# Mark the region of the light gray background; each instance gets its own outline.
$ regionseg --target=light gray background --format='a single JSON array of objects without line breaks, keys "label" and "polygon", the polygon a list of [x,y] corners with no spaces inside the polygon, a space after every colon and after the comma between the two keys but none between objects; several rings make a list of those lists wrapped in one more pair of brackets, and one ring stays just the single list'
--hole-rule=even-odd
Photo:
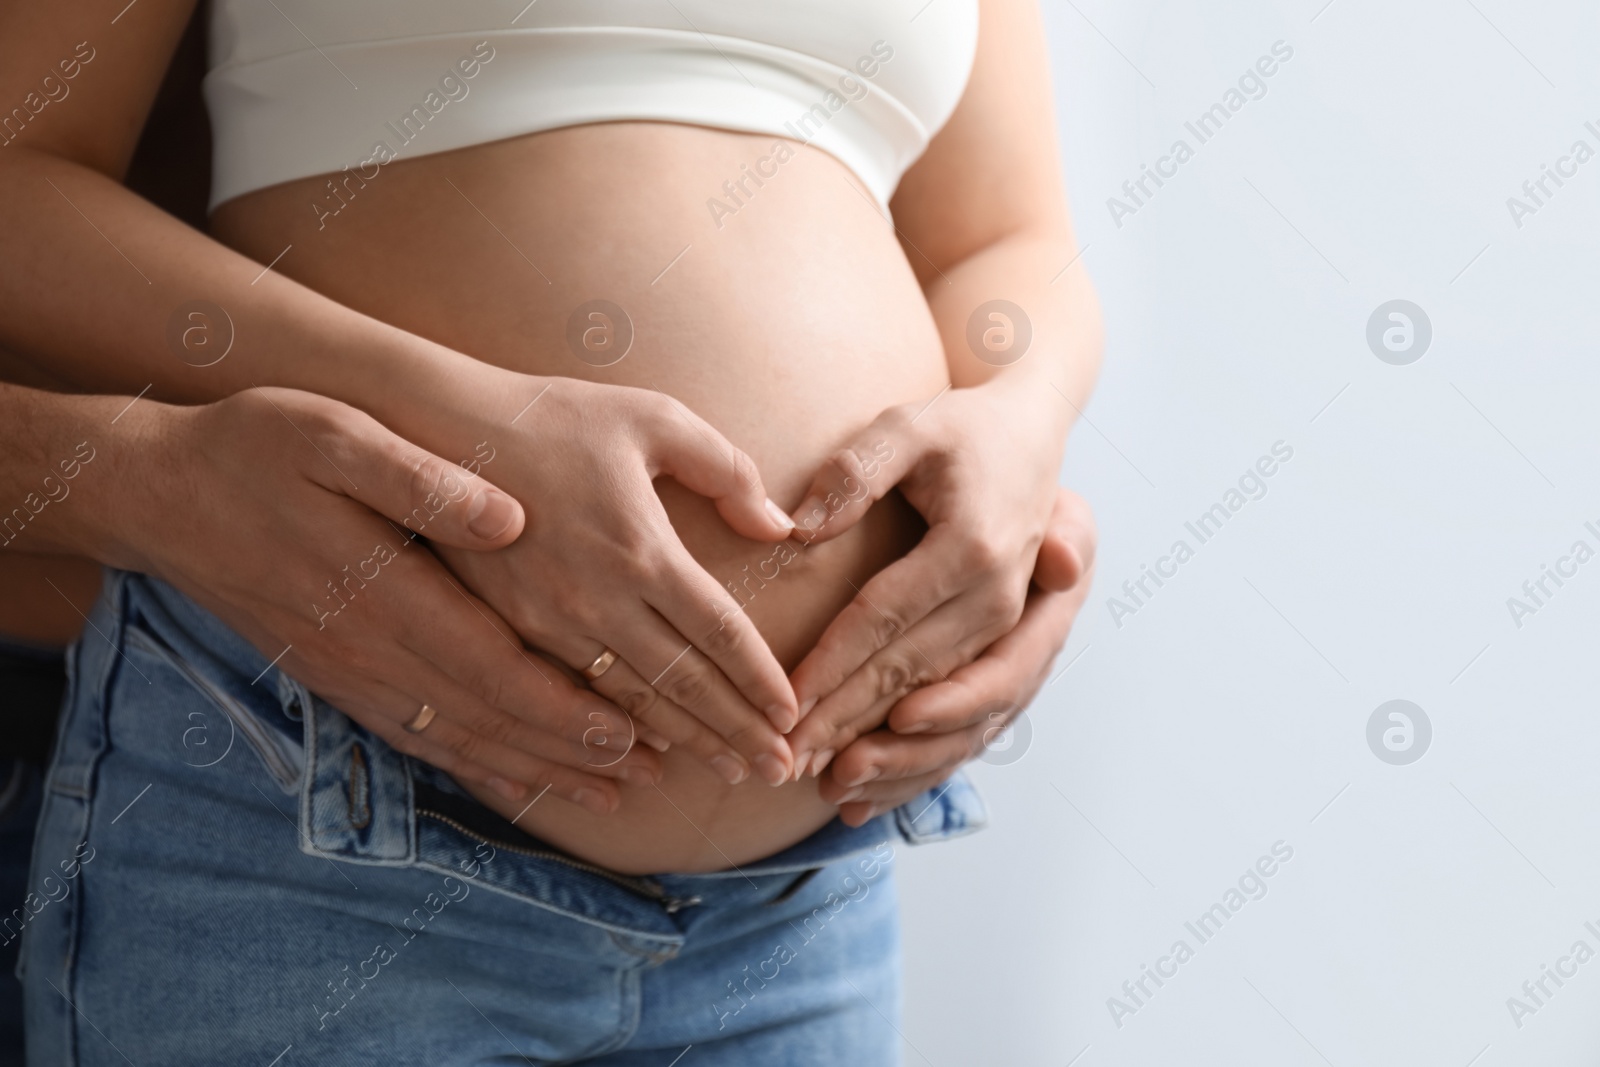
[{"label": "light gray background", "polygon": [[[1056,669],[1072,664],[1032,707],[1033,744],[1014,766],[977,768],[994,822],[983,834],[938,848],[900,849],[906,937],[908,1065],[1557,1066],[1600,1063],[1600,959],[1591,960],[1518,1029],[1505,1002],[1581,938],[1600,952],[1600,824],[1600,706],[1596,648],[1600,558],[1589,563],[1518,629],[1507,598],[1600,525],[1595,357],[1600,158],[1591,161],[1518,229],[1505,202],[1581,138],[1600,151],[1599,35],[1593,4],[1470,0],[1309,0],[1295,4],[1044,0],[1067,182],[1109,328],[1104,372],[1062,476],[1095,506],[1102,532],[1097,586]],[[1295,55],[1139,213],[1115,227],[1105,201],[1176,138],[1278,39]],[[1279,439],[1295,456],[1138,614],[1115,626],[1106,599],[1167,548]],[[1364,341],[1372,310],[1395,297],[1419,303],[1433,322],[1432,348],[1409,367],[1379,362]],[[1424,707],[1435,735],[1419,762],[1392,767],[1368,750],[1365,723],[1378,704],[1398,697]],[[1207,945],[1183,929],[1280,839],[1295,855]],[[1106,1001],[1181,936],[1197,955],[1118,1029]]]}]

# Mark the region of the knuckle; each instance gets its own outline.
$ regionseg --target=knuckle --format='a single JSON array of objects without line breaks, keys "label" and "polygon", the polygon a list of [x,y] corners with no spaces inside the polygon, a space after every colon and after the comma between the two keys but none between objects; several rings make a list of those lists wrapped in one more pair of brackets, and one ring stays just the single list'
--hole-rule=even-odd
[{"label": "knuckle", "polygon": [[507,686],[505,678],[495,669],[481,665],[468,667],[468,675],[463,679],[469,691],[476,694],[486,703],[497,710],[507,708]]},{"label": "knuckle", "polygon": [[838,476],[837,480],[846,483],[864,477],[864,469],[859,457],[850,447],[842,447],[831,454],[824,467],[827,471]]},{"label": "knuckle", "polygon": [[839,751],[846,749],[861,736],[863,724],[857,721],[851,720],[835,724],[827,740],[831,747]]},{"label": "knuckle", "polygon": [[718,626],[705,634],[699,646],[705,653],[715,659],[720,659],[734,654],[745,645],[745,637],[742,628],[736,625],[730,625],[728,619],[724,618],[719,622]]},{"label": "knuckle", "polygon": [[899,657],[893,657],[879,664],[876,670],[876,691],[879,698],[888,698],[897,696],[910,688],[911,673],[909,667]]},{"label": "knuckle", "polygon": [[869,633],[874,647],[885,647],[903,634],[910,621],[900,605],[894,603],[872,604],[862,598],[860,615],[866,619]]},{"label": "knuckle", "polygon": [[547,590],[548,602],[556,618],[576,627],[582,632],[592,632],[600,621],[594,599],[582,588],[570,582],[560,581]]},{"label": "knuckle", "polygon": [[314,408],[308,411],[297,412],[298,419],[293,429],[285,423],[284,428],[296,437],[302,432],[319,448],[331,455],[347,460],[356,453],[356,443],[348,427],[342,421],[325,410]]},{"label": "knuckle", "polygon": [[431,457],[419,449],[404,446],[396,458],[397,462],[406,473],[408,494],[413,503],[422,503],[433,491],[437,473],[431,461]]},{"label": "knuckle", "polygon": [[732,472],[739,485],[749,488],[758,485],[760,481],[759,469],[752,458],[742,450],[735,447],[729,446],[731,450],[731,459]]},{"label": "knuckle", "polygon": [[1025,594],[1011,588],[1007,588],[989,599],[977,614],[980,631],[1009,632],[1021,618],[1025,604]]},{"label": "knuckle", "polygon": [[651,524],[630,524],[625,529],[618,531],[612,543],[616,556],[616,561],[622,575],[631,583],[652,582],[662,571],[662,562],[658,548],[662,540],[659,531],[654,530]]},{"label": "knuckle", "polygon": [[466,495],[467,487],[458,474],[458,469],[414,445],[401,446],[397,462],[407,473],[407,484],[411,502],[414,508],[420,505],[427,507],[430,514],[435,513],[446,502],[455,503]]},{"label": "knuckle", "polygon": [[929,665],[918,654],[902,645],[888,650],[875,659],[874,666],[877,698],[882,699],[897,698],[926,683],[931,672]]},{"label": "knuckle", "polygon": [[1000,630],[1002,634],[1010,632],[1021,624],[1026,608],[1026,596],[1019,594],[1012,594],[1007,597],[1000,623]]},{"label": "knuckle", "polygon": [[657,692],[653,688],[642,684],[630,685],[624,690],[615,693],[611,698],[625,713],[636,718],[645,718],[655,709],[659,699]]},{"label": "knuckle", "polygon": [[380,674],[378,657],[366,646],[352,642],[344,642],[333,654],[332,659],[345,674],[370,677]]},{"label": "knuckle", "polygon": [[877,420],[879,428],[899,434],[904,434],[911,430],[917,410],[913,404],[900,404],[885,410]]},{"label": "knuckle", "polygon": [[510,744],[515,737],[517,728],[515,721],[505,714],[495,714],[486,717],[483,721],[474,725],[473,733],[483,741],[496,746],[505,746]]},{"label": "knuckle", "polygon": [[981,574],[989,573],[1001,567],[1007,560],[1007,554],[1000,538],[992,534],[983,533],[965,539],[961,549],[961,565],[964,570]]},{"label": "knuckle", "polygon": [[633,403],[628,415],[645,441],[657,441],[670,430],[671,426],[679,417],[670,398],[656,390],[639,389],[632,398]]},{"label": "knuckle", "polygon": [[472,731],[466,731],[452,747],[458,757],[470,763],[481,763],[487,746],[481,735]]},{"label": "knuckle", "polygon": [[752,722],[738,728],[725,738],[728,744],[737,750],[745,752],[754,752],[767,747],[771,730],[764,722]]},{"label": "knuckle", "polygon": [[711,679],[704,669],[697,664],[688,662],[687,658],[673,670],[665,692],[677,704],[686,708],[703,706],[712,696],[713,686]]},{"label": "knuckle", "polygon": [[362,424],[364,413],[338,402],[320,396],[300,394],[281,388],[252,389],[248,393],[262,402],[254,408],[262,418],[269,418],[290,435],[298,439],[301,432],[319,444],[345,445]]}]

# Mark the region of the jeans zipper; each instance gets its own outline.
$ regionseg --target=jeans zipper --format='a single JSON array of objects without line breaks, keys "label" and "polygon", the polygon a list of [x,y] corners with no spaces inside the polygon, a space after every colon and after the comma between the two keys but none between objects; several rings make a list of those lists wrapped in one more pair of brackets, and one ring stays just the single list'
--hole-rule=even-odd
[{"label": "jeans zipper", "polygon": [[660,904],[668,914],[673,914],[685,907],[702,903],[699,896],[683,898],[668,896],[660,885],[648,879],[625,876],[551,850],[532,849],[486,837],[448,816],[430,809],[418,808],[415,813],[440,822],[469,837],[498,849],[504,849],[516,854],[552,861],[597,876]]}]

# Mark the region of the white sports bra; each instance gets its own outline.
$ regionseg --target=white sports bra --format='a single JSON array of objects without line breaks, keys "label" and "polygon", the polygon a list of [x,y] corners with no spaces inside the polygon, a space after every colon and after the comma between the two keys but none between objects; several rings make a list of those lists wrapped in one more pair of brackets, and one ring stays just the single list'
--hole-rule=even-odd
[{"label": "white sports bra", "polygon": [[272,184],[352,168],[372,177],[383,163],[561,127],[617,120],[656,120],[766,134],[815,145],[849,166],[882,204],[953,111],[964,89],[976,49],[978,0],[524,0],[211,0],[210,69],[203,86],[215,140],[211,206]]}]

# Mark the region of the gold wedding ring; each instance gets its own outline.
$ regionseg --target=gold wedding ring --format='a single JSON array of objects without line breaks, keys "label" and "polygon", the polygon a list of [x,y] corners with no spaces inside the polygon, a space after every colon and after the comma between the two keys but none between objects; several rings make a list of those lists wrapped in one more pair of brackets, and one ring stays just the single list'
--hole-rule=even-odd
[{"label": "gold wedding ring", "polygon": [[601,677],[617,659],[617,654],[607,647],[600,653],[590,665],[583,669],[581,673],[592,682]]},{"label": "gold wedding ring", "polygon": [[423,704],[418,712],[403,728],[408,732],[418,734],[425,730],[437,714],[436,709],[427,704]]}]

